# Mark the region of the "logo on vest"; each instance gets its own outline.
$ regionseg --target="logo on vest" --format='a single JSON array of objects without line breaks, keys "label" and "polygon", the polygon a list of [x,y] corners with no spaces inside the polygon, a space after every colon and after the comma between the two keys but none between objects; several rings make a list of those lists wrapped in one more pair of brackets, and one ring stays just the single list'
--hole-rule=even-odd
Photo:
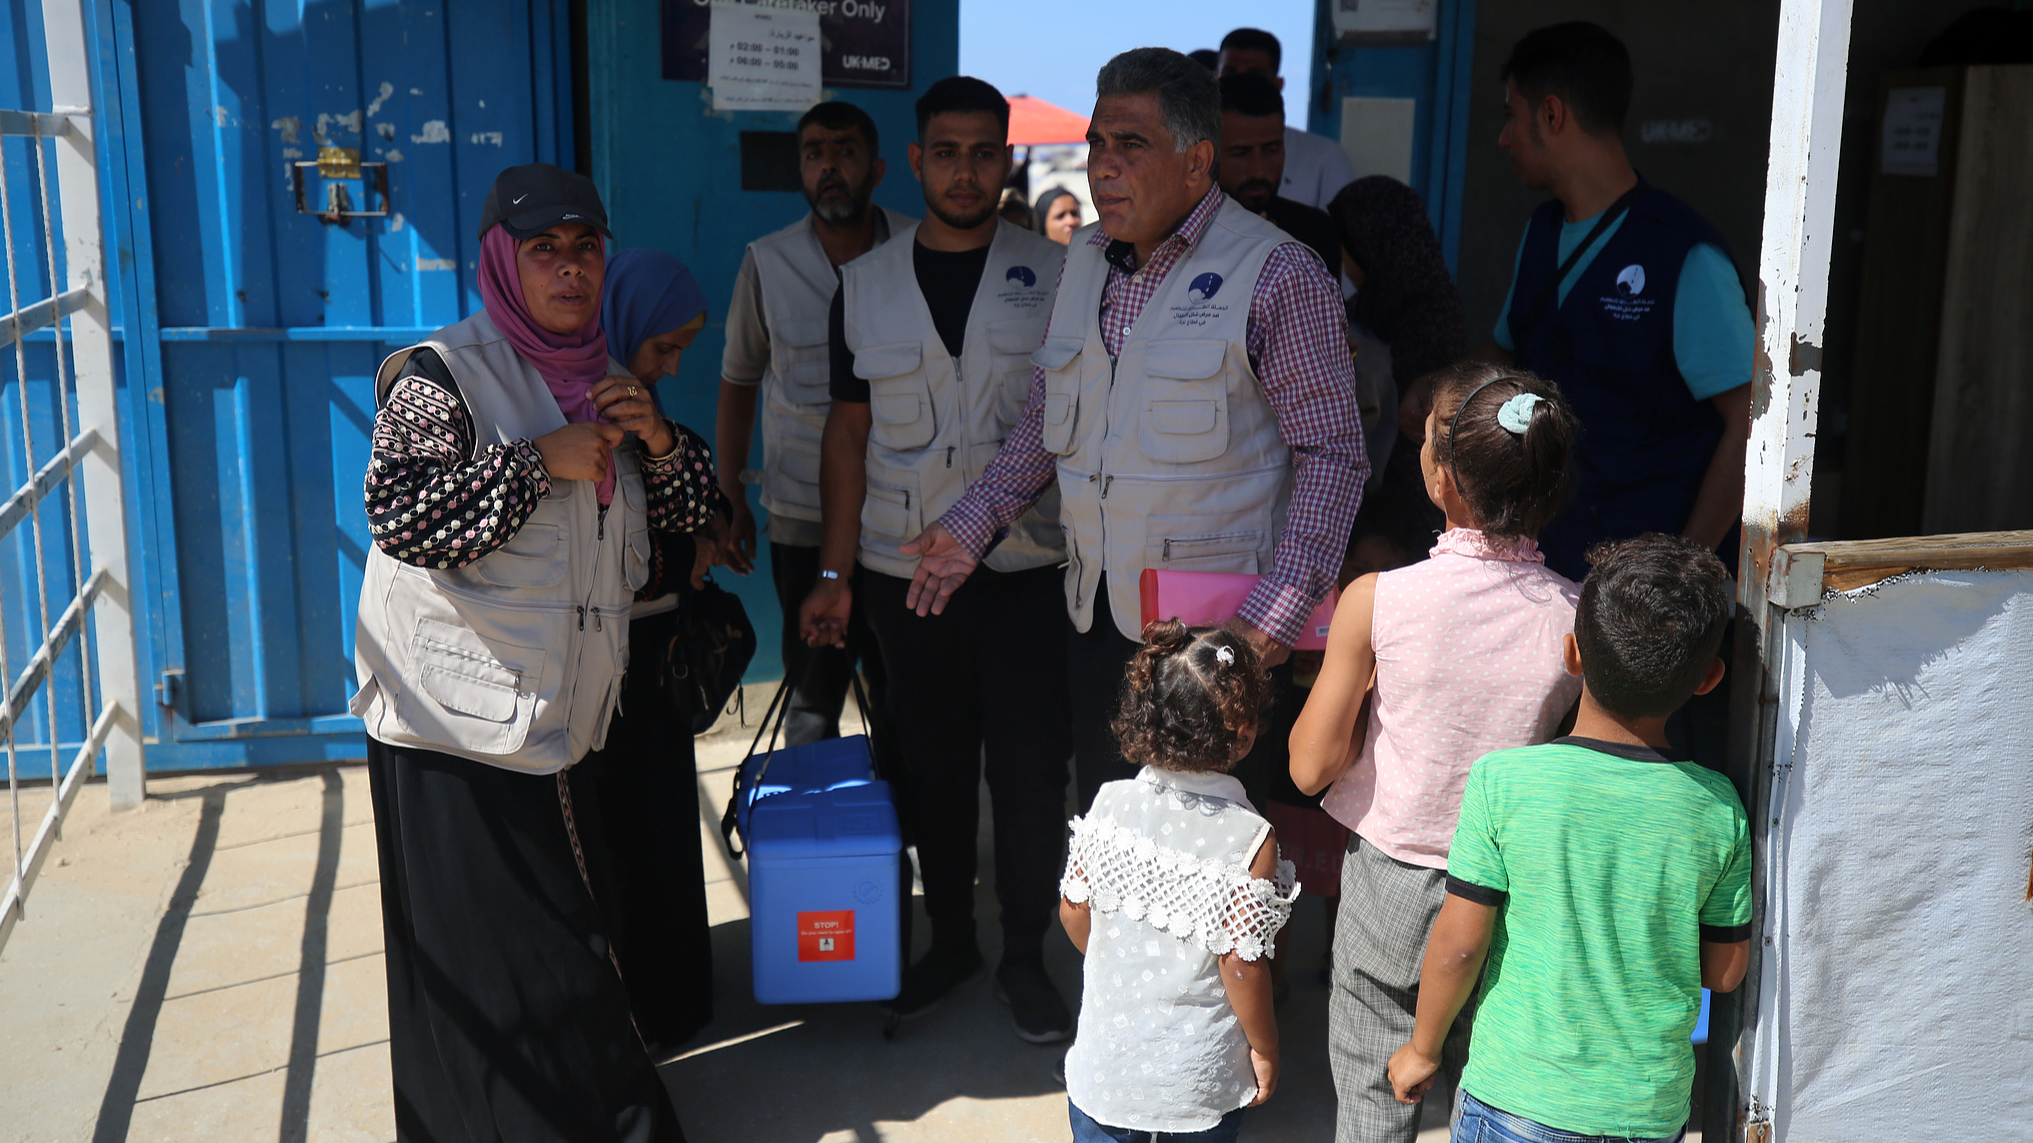
[{"label": "logo on vest", "polygon": [[1224,280],[1219,274],[1208,272],[1200,275],[1190,283],[1187,296],[1195,302],[1204,302],[1211,301],[1220,289]]},{"label": "logo on vest", "polygon": [[1657,298],[1642,296],[1646,283],[1646,274],[1642,265],[1634,263],[1626,266],[1616,275],[1616,293],[1601,296],[1600,301],[1606,316],[1615,321],[1630,322],[1638,321],[1652,312],[1656,304]]},{"label": "logo on vest", "polygon": [[1045,302],[1046,291],[1038,285],[1038,276],[1031,267],[1024,265],[1012,265],[1005,271],[1005,286],[997,295],[997,300],[1009,309],[1028,312],[1038,310]]}]

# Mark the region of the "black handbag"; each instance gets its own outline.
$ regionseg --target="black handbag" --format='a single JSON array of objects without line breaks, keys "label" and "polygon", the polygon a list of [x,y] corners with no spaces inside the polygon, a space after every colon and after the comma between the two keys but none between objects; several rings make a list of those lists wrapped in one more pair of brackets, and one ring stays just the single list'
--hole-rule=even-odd
[{"label": "black handbag", "polygon": [[702,734],[711,729],[733,696],[738,695],[744,673],[758,648],[758,638],[739,597],[717,585],[709,575],[702,587],[682,592],[678,625],[664,656],[663,683],[672,702],[689,713],[693,734]]}]

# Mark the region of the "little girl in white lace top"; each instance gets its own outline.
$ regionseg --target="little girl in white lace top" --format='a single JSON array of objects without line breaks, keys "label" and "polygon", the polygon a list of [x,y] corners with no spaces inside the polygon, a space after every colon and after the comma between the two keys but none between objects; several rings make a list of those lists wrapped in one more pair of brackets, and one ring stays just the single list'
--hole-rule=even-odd
[{"label": "little girl in white lace top", "polygon": [[1238,1135],[1243,1108],[1265,1101],[1275,1088],[1280,1064],[1267,958],[1297,894],[1292,863],[1280,860],[1272,830],[1227,771],[1249,751],[1271,696],[1260,662],[1247,642],[1227,631],[1163,621],[1147,627],[1145,644],[1130,664],[1115,730],[1124,758],[1144,765],[1136,779],[1104,784],[1087,816],[1074,820],[1060,913],[1068,934],[1085,956],[1083,997],[1075,1039],[1065,1065],[1074,1143],[1147,1143],[1155,1132],[1180,1143],[1227,1143]]}]

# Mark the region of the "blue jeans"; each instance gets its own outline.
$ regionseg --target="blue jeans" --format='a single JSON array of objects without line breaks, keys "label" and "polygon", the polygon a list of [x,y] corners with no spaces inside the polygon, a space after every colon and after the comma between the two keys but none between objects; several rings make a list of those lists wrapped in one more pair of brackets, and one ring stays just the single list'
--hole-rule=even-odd
[{"label": "blue jeans", "polygon": [[1213,1127],[1202,1131],[1185,1133],[1157,1133],[1137,1129],[1106,1126],[1095,1121],[1069,1100],[1069,1115],[1074,1143],[1204,1143],[1233,1143],[1238,1137],[1244,1109],[1237,1109],[1228,1113]]},{"label": "blue jeans", "polygon": [[[1627,1137],[1583,1135],[1547,1126],[1487,1105],[1463,1089],[1461,1093],[1461,1109],[1451,1137],[1451,1143],[1624,1143]],[[1680,1143],[1686,1134],[1684,1128],[1672,1135],[1653,1140],[1631,1140],[1630,1143]]]}]

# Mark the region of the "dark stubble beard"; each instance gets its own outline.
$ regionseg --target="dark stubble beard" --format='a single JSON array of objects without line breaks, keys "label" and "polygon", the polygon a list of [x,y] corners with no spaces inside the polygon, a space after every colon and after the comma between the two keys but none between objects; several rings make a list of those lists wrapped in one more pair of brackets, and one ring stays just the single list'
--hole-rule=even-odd
[{"label": "dark stubble beard", "polygon": [[[871,186],[852,187],[844,178],[832,174],[819,180],[818,195],[808,195],[808,201],[814,213],[827,224],[837,226],[857,223],[865,216],[870,204]],[[848,192],[846,199],[820,197],[827,189],[839,188]]]},{"label": "dark stubble beard", "polygon": [[1266,180],[1252,179],[1238,185],[1233,197],[1246,208],[1254,212],[1260,212],[1268,209],[1276,195],[1276,187]]},{"label": "dark stubble beard", "polygon": [[961,230],[969,230],[980,227],[998,213],[998,203],[990,198],[980,210],[968,215],[956,214],[927,201],[927,210],[948,226]]}]

